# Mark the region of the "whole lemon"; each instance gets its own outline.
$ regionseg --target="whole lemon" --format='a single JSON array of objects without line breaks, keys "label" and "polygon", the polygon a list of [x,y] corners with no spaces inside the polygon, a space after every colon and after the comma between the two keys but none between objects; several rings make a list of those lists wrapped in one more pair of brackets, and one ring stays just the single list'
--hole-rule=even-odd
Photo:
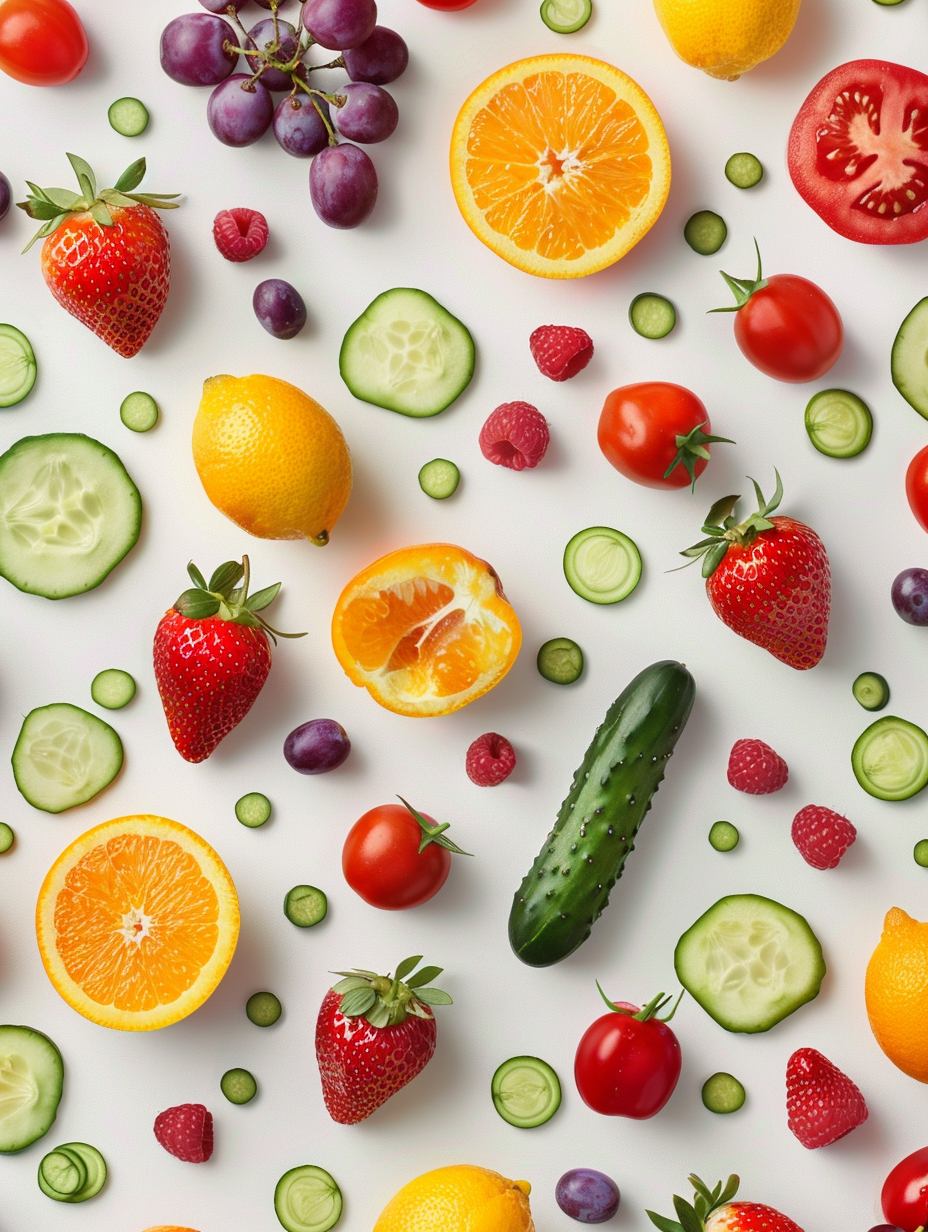
[{"label": "whole lemon", "polygon": [[192,447],[195,466],[210,502],[249,534],[268,539],[306,539],[323,546],[348,500],[353,480],[348,446],[336,421],[319,403],[294,385],[268,376],[254,375],[240,378],[222,375],[207,379],[193,429]]},{"label": "whole lemon", "polygon": [[882,936],[868,964],[865,983],[866,1006],[872,1031],[879,1045],[892,1062],[905,1073],[922,1082],[928,1082],[928,924],[914,920],[902,909],[894,907],[886,914]]},{"label": "whole lemon", "polygon": [[527,1196],[531,1188],[526,1181],[510,1181],[494,1171],[471,1165],[454,1165],[430,1171],[409,1182],[389,1202],[377,1221],[373,1232],[535,1232]]},{"label": "whole lemon", "polygon": [[734,80],[777,52],[789,36],[796,22],[801,0],[654,0],[655,10],[666,35],[680,59],[716,78]]}]

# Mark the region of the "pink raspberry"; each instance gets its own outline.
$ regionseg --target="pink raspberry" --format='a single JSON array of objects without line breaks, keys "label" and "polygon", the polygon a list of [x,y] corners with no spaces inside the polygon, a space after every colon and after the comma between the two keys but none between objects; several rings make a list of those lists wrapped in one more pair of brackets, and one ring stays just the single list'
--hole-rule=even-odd
[{"label": "pink raspberry", "polygon": [[221,211],[215,218],[213,226],[213,236],[217,247],[222,256],[231,262],[244,262],[259,254],[266,246],[269,234],[267,221],[260,212],[244,207]]},{"label": "pink raspberry", "polygon": [[768,794],[779,790],[787,783],[788,769],[786,762],[768,745],[759,739],[743,739],[735,742],[730,754],[727,775],[729,783],[738,790],[750,794]]},{"label": "pink raspberry", "polygon": [[510,776],[516,765],[516,755],[512,745],[506,738],[496,733],[489,732],[479,737],[468,748],[466,756],[466,771],[469,778],[478,786],[497,786]]},{"label": "pink raspberry", "polygon": [[585,368],[592,358],[594,348],[591,338],[584,330],[575,327],[548,325],[537,328],[530,336],[530,347],[532,355],[541,373],[553,381],[562,382],[572,378]]},{"label": "pink raspberry", "polygon": [[202,1104],[185,1104],[170,1108],[159,1114],[154,1122],[154,1132],[157,1140],[167,1151],[182,1161],[198,1163],[207,1161],[213,1153],[214,1138],[212,1114]]},{"label": "pink raspberry", "polygon": [[822,870],[836,867],[857,836],[855,827],[843,816],[823,806],[809,805],[800,810],[792,822],[791,836],[796,848],[809,865]]},{"label": "pink raspberry", "polygon": [[519,401],[500,405],[494,410],[483,425],[479,438],[480,451],[491,462],[517,471],[535,467],[543,458],[550,442],[550,433],[544,416],[533,406],[524,402]]}]

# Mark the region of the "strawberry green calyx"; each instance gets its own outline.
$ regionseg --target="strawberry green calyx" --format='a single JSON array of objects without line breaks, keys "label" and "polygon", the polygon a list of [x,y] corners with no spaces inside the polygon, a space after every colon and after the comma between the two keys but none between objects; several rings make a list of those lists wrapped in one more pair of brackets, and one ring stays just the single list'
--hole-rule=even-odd
[{"label": "strawberry green calyx", "polygon": [[736,312],[747,303],[753,294],[767,287],[768,283],[763,277],[761,257],[758,244],[755,238],[755,249],[757,253],[757,273],[755,279],[751,280],[736,279],[724,272],[720,271],[723,278],[735,297],[736,304],[710,310],[712,312]]},{"label": "strawberry green calyx", "polygon": [[415,809],[404,799],[398,796],[401,802],[417,822],[422,830],[422,837],[418,849],[418,854],[422,854],[432,842],[452,853],[471,856],[472,854],[464,851],[444,835],[451,823],[434,824]]},{"label": "strawberry green calyx", "polygon": [[705,445],[712,443],[736,443],[731,439],[705,433],[703,429],[709,420],[705,420],[686,434],[676,434],[675,439],[677,453],[662,477],[666,480],[679,464],[684,466],[691,480],[691,492],[695,490],[696,477],[695,468],[697,459],[710,460],[710,454]]},{"label": "strawberry green calyx", "polygon": [[247,554],[241,562],[229,561],[219,566],[212,575],[208,584],[195,564],[189,562],[187,571],[195,587],[183,592],[174,604],[174,609],[188,620],[201,620],[217,616],[231,623],[262,629],[273,637],[295,638],[304,637],[305,633],[289,634],[272,628],[259,613],[271,604],[278,595],[281,584],[277,583],[249,596],[250,566]]},{"label": "strawberry green calyx", "polygon": [[739,1188],[740,1178],[733,1173],[724,1186],[719,1181],[712,1191],[696,1175],[691,1175],[688,1179],[695,1191],[694,1201],[691,1203],[675,1194],[673,1198],[677,1221],[647,1210],[646,1212],[652,1223],[662,1232],[705,1232],[706,1222],[710,1215],[733,1199]]},{"label": "strawberry green calyx", "polygon": [[43,189],[27,180],[30,193],[25,202],[16,203],[32,218],[41,221],[42,225],[23,251],[27,251],[38,239],[48,237],[71,216],[88,212],[102,228],[115,225],[110,208],[132,208],[142,204],[157,209],[179,208],[174,199],[181,194],[136,193],[132,191],[139,185],[146,172],[146,160],[142,157],[132,164],[120,177],[113,188],[98,190],[94,173],[85,160],[69,152],[67,156],[78,179],[80,193],[58,188]]},{"label": "strawberry green calyx", "polygon": [[756,481],[752,479],[758,503],[758,510],[741,523],[734,517],[734,510],[741,495],[734,495],[721,498],[712,505],[702,529],[706,538],[680,553],[693,561],[703,557],[702,576],[708,580],[720,565],[730,547],[734,545],[748,546],[763,532],[774,529],[774,524],[767,516],[779,507],[783,494],[782,480],[775,469],[776,487],[773,497],[767,501]]},{"label": "strawberry green calyx", "polygon": [[332,987],[334,991],[343,995],[338,1010],[347,1018],[364,1017],[375,1028],[401,1025],[410,1015],[425,1019],[433,1019],[432,1006],[452,1004],[452,999],[447,993],[429,985],[444,969],[433,966],[427,966],[412,974],[422,959],[422,955],[404,959],[397,967],[394,975],[381,976],[373,972],[362,969],[333,973],[346,977]]},{"label": "strawberry green calyx", "polygon": [[633,1007],[613,1002],[608,998],[597,980],[596,985],[603,1000],[612,1011],[623,1014],[641,1022],[646,1022],[652,1019],[664,1023],[669,1022],[674,1016],[686,990],[682,990],[669,1014],[661,1017],[659,1011],[665,1008],[673,999],[672,994],[668,995],[662,992],[658,994],[648,1003],[639,1010],[635,1011]]}]

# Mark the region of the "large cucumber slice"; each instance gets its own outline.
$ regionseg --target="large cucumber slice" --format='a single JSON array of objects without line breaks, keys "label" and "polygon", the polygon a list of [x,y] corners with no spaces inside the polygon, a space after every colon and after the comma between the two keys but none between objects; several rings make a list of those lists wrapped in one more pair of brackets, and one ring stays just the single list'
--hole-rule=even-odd
[{"label": "large cucumber slice", "polygon": [[928,419],[928,296],[918,302],[904,319],[894,341],[891,354],[891,373],[893,382],[899,392],[916,411]]},{"label": "large cucumber slice", "polygon": [[32,389],[36,379],[37,366],[33,349],[27,337],[14,326],[7,324],[0,324],[0,408],[12,406],[23,400]]},{"label": "large cucumber slice", "polygon": [[380,294],[350,327],[342,344],[339,361],[341,376],[352,393],[359,399],[411,417],[430,417],[446,409],[464,390],[474,374],[475,347],[468,329],[429,294],[415,288],[396,288]]},{"label": "large cucumber slice", "polygon": [[80,708],[66,703],[57,703],[32,710],[25,718],[12,755],[13,772],[18,789],[31,805],[47,812],[58,813],[90,800],[106,787],[119,772],[123,759],[123,749],[118,733],[104,721]]},{"label": "large cucumber slice", "polygon": [[8,1153],[20,1151],[47,1133],[55,1119],[62,1092],[64,1071],[61,1055],[57,1047],[47,1036],[29,1027],[4,1025],[0,1029],[0,1152]]},{"label": "large cucumber slice", "polygon": [[491,1091],[494,1105],[501,1118],[517,1128],[534,1128],[549,1121],[560,1106],[562,1095],[560,1082],[556,1073],[550,1065],[541,1059],[533,1056],[517,1056],[503,1062],[494,1073],[491,1084]]},{"label": "large cucumber slice", "polygon": [[340,1189],[332,1176],[323,1168],[311,1165],[303,1165],[289,1170],[279,1181],[275,1189],[274,1206],[279,1221],[287,1232],[325,1232],[334,1227],[341,1217],[343,1201]]},{"label": "large cucumber slice", "polygon": [[872,723],[858,738],[852,751],[852,768],[859,784],[872,796],[887,801],[898,801],[908,799],[924,789],[928,782],[928,734],[916,725],[894,716],[886,716]]},{"label": "large cucumber slice", "polygon": [[753,1033],[766,1031],[817,995],[826,970],[821,945],[806,920],[794,910],[761,895],[743,894],[724,897],[706,912],[680,938],[673,957],[677,976],[690,994],[722,1027],[731,1032]]},{"label": "large cucumber slice", "polygon": [[141,498],[118,456],[102,443],[82,434],[56,433],[21,439],[0,457],[0,574],[21,590],[54,599],[81,593],[98,586],[137,542],[141,525]]}]

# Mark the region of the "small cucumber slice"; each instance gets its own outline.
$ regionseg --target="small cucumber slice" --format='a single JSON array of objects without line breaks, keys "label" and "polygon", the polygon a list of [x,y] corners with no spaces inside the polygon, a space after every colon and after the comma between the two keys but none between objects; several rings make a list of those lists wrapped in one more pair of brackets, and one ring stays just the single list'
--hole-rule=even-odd
[{"label": "small cucumber slice", "polygon": [[46,1134],[54,1122],[63,1088],[64,1070],[61,1055],[56,1045],[44,1034],[24,1026],[2,1025],[0,1029],[0,1153],[19,1152]]},{"label": "small cucumber slice", "polygon": [[220,1081],[221,1091],[228,1101],[236,1105],[242,1105],[251,1101],[257,1093],[257,1084],[252,1074],[243,1068],[235,1068],[225,1072]]},{"label": "small cucumber slice", "polygon": [[459,485],[460,479],[460,472],[456,464],[446,459],[437,458],[423,465],[418,474],[418,480],[420,487],[425,494],[434,499],[446,499],[454,493]]},{"label": "small cucumber slice", "polygon": [[888,684],[884,677],[878,673],[872,672],[863,672],[853,682],[852,689],[854,697],[863,708],[870,711],[879,711],[887,705],[890,697],[890,692]]},{"label": "small cucumber slice", "polygon": [[119,669],[105,669],[96,675],[91,684],[91,697],[96,704],[111,710],[124,708],[135,696],[137,687],[134,679],[129,673]]},{"label": "small cucumber slice", "polygon": [[532,1128],[548,1122],[559,1108],[562,1096],[560,1082],[556,1073],[545,1061],[533,1056],[518,1056],[503,1062],[494,1073],[491,1085],[493,1103],[500,1116],[511,1125],[520,1128]]},{"label": "small cucumber slice", "polygon": [[624,599],[634,591],[640,580],[642,569],[641,556],[635,543],[620,531],[607,527],[592,527],[579,532],[571,538],[565,550],[563,561],[564,573],[571,588],[584,599],[597,604],[613,604]]},{"label": "small cucumber slice", "polygon": [[740,842],[740,835],[738,829],[731,823],[727,821],[717,821],[711,827],[709,833],[709,841],[714,850],[725,853],[734,850]]},{"label": "small cucumber slice", "polygon": [[540,674],[547,680],[562,685],[570,684],[576,681],[583,672],[584,658],[582,650],[576,642],[568,638],[559,637],[548,640],[540,647],[537,657],[537,667]]},{"label": "small cucumber slice", "polygon": [[89,801],[112,782],[123,764],[123,749],[118,733],[104,721],[80,708],[66,703],[58,703],[34,709],[26,716],[12,754],[12,765],[17,788],[33,807],[52,813],[58,813]]},{"label": "small cucumber slice", "polygon": [[120,417],[124,426],[137,433],[144,433],[155,427],[159,417],[159,408],[154,398],[149,394],[142,391],[135,391],[126,396],[120,406]]},{"label": "small cucumber slice", "polygon": [[312,927],[322,921],[327,913],[327,897],[320,889],[309,885],[299,885],[292,888],[287,894],[284,901],[284,912],[288,920],[296,926],[302,928]]},{"label": "small cucumber slice", "polygon": [[269,820],[272,810],[271,802],[264,794],[257,792],[251,792],[240,798],[235,804],[235,814],[239,822],[249,828],[257,828],[262,826]]},{"label": "small cucumber slice", "polygon": [[721,216],[711,211],[703,210],[691,216],[684,227],[684,237],[688,245],[699,255],[713,255],[721,248],[727,237],[727,226]]},{"label": "small cucumber slice", "polygon": [[834,458],[851,458],[862,452],[870,442],[873,426],[872,416],[868,407],[860,398],[846,390],[830,389],[818,392],[810,400],[805,411],[805,427],[812,444],[821,453]]},{"label": "small cucumber slice", "polygon": [[116,132],[123,136],[132,137],[140,135],[148,126],[150,118],[148,110],[141,101],[133,97],[123,97],[111,104],[107,112],[109,123]]},{"label": "small cucumber slice", "polygon": [[39,1177],[40,1185],[43,1180],[48,1188],[61,1200],[66,1200],[86,1186],[88,1176],[86,1167],[80,1156],[60,1149],[51,1152],[44,1156],[39,1165]]},{"label": "small cucumber slice", "polygon": [[[45,1195],[58,1201],[73,1203],[80,1203],[96,1196],[104,1186],[107,1176],[107,1168],[104,1158],[96,1148],[81,1142],[71,1142],[57,1148],[43,1159],[39,1167],[38,1176],[39,1187]],[[65,1192],[58,1188],[59,1183],[69,1184],[71,1175],[62,1164],[63,1159],[70,1161],[77,1173],[84,1178],[82,1185],[76,1189]]]},{"label": "small cucumber slice", "polygon": [[921,867],[928,867],[928,839],[923,839],[916,843],[913,852],[913,857],[917,865]]},{"label": "small cucumber slice", "polygon": [[475,361],[474,341],[466,327],[427,292],[413,288],[395,288],[380,294],[348,329],[340,350],[339,365],[342,378],[354,396],[364,401],[412,417],[430,417],[443,411],[464,391],[473,376]]},{"label": "small cucumber slice", "polygon": [[14,830],[6,823],[0,823],[0,854],[6,853],[12,846],[15,839]]},{"label": "small cucumber slice", "polygon": [[569,34],[577,31],[587,24],[592,14],[592,0],[543,0],[540,11],[541,17],[545,25],[556,33]]},{"label": "small cucumber slice", "polygon": [[903,0],[874,0],[874,4],[875,3],[879,5],[888,7],[897,5],[903,2]]},{"label": "small cucumber slice", "polygon": [[900,801],[914,796],[928,785],[928,736],[919,726],[894,716],[887,716],[874,722],[857,738],[852,753],[852,768],[860,786],[872,796],[887,801]]},{"label": "small cucumber slice", "polygon": [[909,404],[924,417],[928,418],[928,296],[916,304],[902,322],[893,344],[891,355],[891,374],[894,385]]},{"label": "small cucumber slice", "polygon": [[37,372],[37,365],[33,349],[27,337],[15,327],[9,324],[0,324],[0,408],[8,407],[19,403],[28,395],[35,383]]},{"label": "small cucumber slice", "polygon": [[671,301],[656,293],[650,292],[637,295],[631,303],[629,310],[629,321],[636,333],[648,339],[656,340],[667,336],[676,326],[676,311]]},{"label": "small cucumber slice", "polygon": [[702,1100],[705,1107],[713,1113],[725,1115],[737,1111],[744,1105],[746,1097],[745,1089],[738,1079],[726,1072],[718,1072],[708,1078],[702,1088]]},{"label": "small cucumber slice", "polygon": [[274,1206],[279,1221],[287,1232],[327,1232],[337,1224],[341,1216],[343,1203],[341,1192],[333,1177],[324,1169],[310,1164],[291,1169],[281,1177],[275,1189]]},{"label": "small cucumber slice", "polygon": [[246,1015],[253,1024],[262,1028],[274,1025],[282,1015],[282,1006],[280,1000],[272,993],[263,990],[252,995],[246,1003]]},{"label": "small cucumber slice", "polygon": [[762,180],[764,173],[763,165],[757,157],[747,152],[741,152],[733,155],[728,159],[725,165],[725,176],[734,186],[740,189],[748,189],[755,186]]},{"label": "small cucumber slice", "polygon": [[796,912],[774,900],[759,895],[741,894],[722,898],[706,912],[683,935],[676,946],[674,961],[678,979],[709,1015],[727,1031],[750,1033],[764,1032],[818,995],[826,969],[820,943],[805,919]]}]

